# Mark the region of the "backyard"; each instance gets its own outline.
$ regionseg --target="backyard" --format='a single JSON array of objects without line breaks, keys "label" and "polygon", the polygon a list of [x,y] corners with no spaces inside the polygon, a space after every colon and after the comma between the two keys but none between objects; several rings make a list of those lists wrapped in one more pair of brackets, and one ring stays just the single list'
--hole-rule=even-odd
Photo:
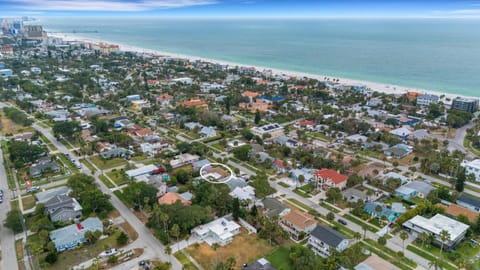
[{"label": "backyard", "polygon": [[272,251],[273,247],[268,244],[265,240],[258,238],[256,234],[248,234],[243,229],[240,234],[235,236],[233,242],[225,246],[217,248],[216,250],[204,243],[200,244],[198,247],[192,246],[187,249],[188,253],[201,265],[206,269],[210,269],[213,263],[226,260],[230,257],[234,257],[236,261],[236,265],[235,269],[240,269],[244,263],[251,262],[259,258]]}]

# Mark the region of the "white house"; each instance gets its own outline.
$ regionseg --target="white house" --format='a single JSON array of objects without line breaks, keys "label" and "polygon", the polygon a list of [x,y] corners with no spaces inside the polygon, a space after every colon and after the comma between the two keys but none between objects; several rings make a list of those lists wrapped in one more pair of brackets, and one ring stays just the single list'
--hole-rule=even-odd
[{"label": "white house", "polygon": [[424,94],[424,95],[417,97],[416,104],[422,106],[428,106],[433,103],[438,103],[440,98],[438,97],[440,96],[429,94]]},{"label": "white house", "polygon": [[170,165],[174,168],[180,167],[185,165],[192,164],[197,161],[198,161],[200,157],[198,155],[194,155],[187,153],[183,154],[181,154],[176,156],[170,161]]},{"label": "white house", "polygon": [[429,219],[418,215],[407,221],[402,225],[412,232],[418,235],[424,232],[435,237],[435,242],[439,244],[442,242],[440,237],[440,233],[444,230],[448,232],[450,237],[444,244],[447,248],[451,248],[460,242],[465,236],[469,227],[469,226],[463,223],[450,218],[440,214],[437,214]]},{"label": "white house", "polygon": [[211,222],[207,224],[201,225],[197,227],[192,230],[192,235],[196,237],[201,241],[205,242],[211,246],[216,243],[222,246],[227,244],[233,241],[234,236],[240,233],[240,225],[239,225],[233,221],[230,221],[222,217]]},{"label": "white house", "polygon": [[276,123],[272,124],[270,124],[259,127],[254,127],[249,131],[251,131],[253,135],[258,136],[261,138],[265,135],[268,134],[270,135],[272,139],[273,139],[282,135],[283,135],[283,127],[280,125]]},{"label": "white house", "polygon": [[326,226],[321,225],[317,225],[314,230],[310,234],[310,236],[308,240],[307,245],[315,254],[324,257],[329,257],[331,254],[331,250],[336,249],[339,253],[346,249],[349,245],[349,240],[345,237],[336,231]]},{"label": "white house", "polygon": [[127,176],[131,179],[135,177],[136,177],[149,174],[154,171],[159,169],[158,168],[158,167],[154,165],[150,164],[136,169],[129,170],[125,172]]},{"label": "white house", "polygon": [[230,196],[231,196],[240,200],[241,201],[251,201],[251,202],[255,200],[255,189],[252,187],[248,185],[244,187],[235,187],[235,189],[234,190],[230,192]]},{"label": "white house", "polygon": [[462,161],[461,166],[463,166],[466,170],[466,175],[468,175],[472,174],[475,176],[475,180],[478,181],[480,181],[480,159],[476,159],[472,161],[465,161],[467,160]]}]

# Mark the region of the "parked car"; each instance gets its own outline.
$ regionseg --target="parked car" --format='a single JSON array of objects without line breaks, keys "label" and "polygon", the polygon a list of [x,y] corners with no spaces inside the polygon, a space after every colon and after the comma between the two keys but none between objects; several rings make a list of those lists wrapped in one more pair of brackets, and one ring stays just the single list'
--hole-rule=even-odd
[{"label": "parked car", "polygon": [[347,224],[347,222],[346,221],[342,219],[338,219],[338,222],[343,225],[346,226]]},{"label": "parked car", "polygon": [[118,250],[114,248],[110,248],[106,250],[99,254],[99,258],[100,257],[102,258],[111,256],[117,254]]},{"label": "parked car", "polygon": [[4,202],[3,201],[3,197],[0,197],[0,203]]},{"label": "parked car", "polygon": [[32,187],[26,191],[28,192],[26,193],[29,193],[40,190],[40,187],[34,186],[36,187]]},{"label": "parked car", "polygon": [[0,189],[0,197],[4,196],[3,195],[3,191],[4,190]]}]

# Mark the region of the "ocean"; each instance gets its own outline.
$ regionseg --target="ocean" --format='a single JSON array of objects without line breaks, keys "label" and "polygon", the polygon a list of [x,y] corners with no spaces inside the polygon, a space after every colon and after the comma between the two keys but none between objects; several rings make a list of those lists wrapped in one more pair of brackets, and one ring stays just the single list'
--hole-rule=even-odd
[{"label": "ocean", "polygon": [[322,75],[390,84],[445,93],[480,97],[480,20],[470,19],[265,19],[197,19],[165,18],[118,18],[114,17],[100,18],[51,17],[41,18],[39,22],[50,32],[71,32],[75,30],[81,36],[149,49],[257,66]]}]

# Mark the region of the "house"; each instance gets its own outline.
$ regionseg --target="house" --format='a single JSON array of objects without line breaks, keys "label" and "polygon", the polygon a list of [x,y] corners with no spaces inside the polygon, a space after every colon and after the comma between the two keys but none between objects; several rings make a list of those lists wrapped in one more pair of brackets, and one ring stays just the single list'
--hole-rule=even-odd
[{"label": "house", "polygon": [[415,139],[422,140],[431,138],[431,137],[427,130],[423,129],[419,129],[414,131],[413,132],[410,137],[410,139]]},{"label": "house", "polygon": [[276,123],[272,124],[270,124],[259,127],[254,127],[250,129],[253,135],[258,136],[261,138],[265,138],[265,136],[270,136],[271,139],[273,139],[282,135],[283,135],[283,127],[280,125]]},{"label": "house", "polygon": [[292,165],[287,162],[282,161],[284,160],[277,159],[275,160],[274,160],[272,164],[272,168],[278,173],[276,174],[284,174],[288,172]]},{"label": "house", "polygon": [[264,211],[263,212],[266,217],[271,219],[272,218],[276,216],[282,216],[290,212],[290,208],[286,207],[286,206],[276,199],[272,198],[265,198],[262,202]]},{"label": "house", "polygon": [[255,189],[252,187],[248,185],[244,187],[237,187],[232,191],[228,194],[231,196],[240,200],[241,201],[245,201],[254,202],[255,200]]},{"label": "house", "polygon": [[203,167],[212,163],[207,159],[201,159],[203,160],[196,161],[192,163],[192,167],[194,171],[198,171],[199,170]]},{"label": "house", "polygon": [[200,157],[198,155],[194,155],[187,153],[183,154],[181,154],[174,157],[175,158],[170,161],[170,164],[172,168],[176,168],[184,166],[189,164],[193,164],[194,162],[198,161]]},{"label": "house", "polygon": [[69,187],[64,186],[60,187],[51,189],[41,192],[35,194],[36,200],[37,198],[37,203],[39,203],[43,204],[53,198],[60,195],[67,195],[72,191]]},{"label": "house", "polygon": [[480,213],[480,200],[476,198],[465,194],[461,194],[457,199],[456,203],[461,206],[472,210]]},{"label": "house", "polygon": [[100,155],[103,159],[110,159],[119,157],[123,157],[127,155],[128,154],[128,150],[124,148],[120,147],[114,147],[116,148],[109,149],[101,152]]},{"label": "house", "polygon": [[342,192],[344,200],[348,202],[360,202],[358,201],[364,202],[368,202],[370,199],[370,197],[364,192],[360,190],[353,188],[348,188]]},{"label": "house", "polygon": [[398,270],[400,269],[389,262],[381,258],[377,255],[373,253],[368,257],[368,258],[354,267],[354,270]]},{"label": "house", "polygon": [[187,206],[191,205],[191,201],[187,200],[181,196],[180,195],[179,193],[173,192],[168,192],[158,199],[158,203],[161,204],[169,204],[167,205],[175,204],[177,201],[181,203],[186,206]]},{"label": "house", "polygon": [[276,268],[271,265],[269,261],[264,258],[261,258],[256,261],[250,264],[243,267],[242,269],[245,270],[276,270]]},{"label": "house", "polygon": [[240,233],[240,225],[239,225],[233,221],[227,220],[224,216],[211,222],[207,224],[201,225],[197,227],[192,230],[192,235],[198,238],[201,242],[205,242],[211,246],[215,244],[220,244],[218,245],[223,246],[233,241],[234,236]]},{"label": "house", "polygon": [[330,188],[338,188],[341,190],[345,189],[348,177],[347,175],[340,174],[340,173],[334,170],[330,169],[323,169],[315,171],[314,175],[314,179],[316,188],[319,188],[324,190],[328,190]]},{"label": "house", "polygon": [[409,181],[408,178],[398,173],[394,172],[389,172],[385,174],[384,174],[382,178],[383,178],[383,184],[385,185],[388,179],[399,179],[401,181],[401,185],[403,185],[407,183]]},{"label": "house", "polygon": [[89,231],[92,232],[97,231],[103,232],[103,225],[100,219],[96,217],[89,217],[82,222],[78,224],[74,224],[55,230],[51,231],[49,235],[58,253],[65,250],[69,250],[74,248],[81,244],[86,242],[85,233]]},{"label": "house", "polygon": [[145,175],[149,175],[153,172],[159,169],[158,167],[152,164],[148,165],[146,165],[142,167],[139,168],[126,171],[125,173],[129,179],[132,179],[139,176]]},{"label": "house", "polygon": [[317,225],[313,231],[311,232],[308,240],[307,245],[315,254],[325,258],[331,256],[331,250],[335,250],[341,252],[346,249],[349,245],[349,240],[344,236],[338,232],[326,226],[322,225]]},{"label": "house", "polygon": [[461,164],[461,166],[465,168],[465,174],[468,175],[473,174],[475,177],[475,181],[480,181],[480,159],[476,159],[472,161],[463,160]]},{"label": "house", "polygon": [[450,249],[456,245],[463,240],[468,230],[469,226],[463,223],[447,217],[441,214],[437,214],[429,219],[418,215],[407,221],[403,223],[403,227],[415,234],[419,235],[424,232],[430,235],[434,235],[434,243],[440,244],[443,242],[440,235],[442,231],[447,231],[449,235],[449,239],[443,243],[446,249]]},{"label": "house", "polygon": [[299,169],[295,169],[291,170],[291,176],[294,180],[299,181],[300,176],[303,176],[304,180],[304,183],[310,183],[313,179],[314,178],[313,173],[314,170],[312,169],[303,168]]},{"label": "house", "polygon": [[301,212],[298,210],[293,209],[286,214],[280,217],[279,224],[285,231],[287,231],[294,240],[301,240],[303,235],[308,235],[314,229],[317,224],[315,218],[311,215],[307,213]]},{"label": "house", "polygon": [[393,210],[388,208],[384,203],[374,202],[369,202],[365,204],[364,209],[365,212],[373,217],[381,219],[384,218],[389,222],[393,222],[403,213],[393,211]]},{"label": "house", "polygon": [[413,147],[403,144],[398,144],[394,146],[383,151],[386,156],[390,156],[400,159],[408,155],[413,151]]},{"label": "house", "polygon": [[60,172],[60,168],[58,164],[50,159],[50,157],[45,157],[41,159],[40,159],[38,164],[34,165],[29,168],[29,175],[34,178],[38,178],[39,177],[46,171],[50,171],[54,173],[58,173]]},{"label": "house", "polygon": [[203,126],[199,133],[201,137],[204,138],[214,137],[217,136],[216,130],[212,127],[207,127]]},{"label": "house", "polygon": [[158,150],[160,150],[169,146],[169,143],[163,142],[158,142],[154,143],[144,143],[140,144],[141,151],[144,153],[147,153],[151,155],[154,155],[160,151]]},{"label": "house", "polygon": [[401,127],[390,131],[389,133],[395,135],[401,139],[404,140],[405,140],[413,133],[407,128],[405,127]]},{"label": "house", "polygon": [[184,124],[184,128],[189,130],[193,130],[197,128],[199,128],[199,129],[203,127],[204,126],[197,122],[188,122]]},{"label": "house", "polygon": [[356,134],[349,136],[345,137],[345,141],[349,141],[349,142],[362,144],[366,142],[368,138],[366,136],[358,134]]},{"label": "house", "polygon": [[45,214],[50,216],[50,219],[54,222],[60,221],[65,222],[69,222],[81,218],[82,214],[82,208],[80,204],[75,199],[70,197],[66,195],[57,195],[45,202],[44,203],[45,208],[44,211]]},{"label": "house", "polygon": [[260,95],[261,94],[259,94],[255,92],[250,91],[246,91],[241,94],[243,97],[247,97],[248,98],[250,103],[252,103],[254,99]]},{"label": "house", "polygon": [[161,94],[156,98],[157,104],[158,104],[162,106],[166,106],[170,105],[172,100],[173,100],[173,96],[172,96],[168,94]]},{"label": "house", "polygon": [[407,200],[414,196],[418,196],[420,198],[426,198],[426,197],[434,188],[429,184],[425,182],[421,181],[413,181],[401,186],[395,190],[395,194],[396,196],[400,196]]},{"label": "house", "polygon": [[299,146],[300,144],[299,142],[284,135],[282,135],[278,137],[277,136],[274,140],[273,138],[273,142],[280,145],[289,147],[290,148],[294,148]]}]

